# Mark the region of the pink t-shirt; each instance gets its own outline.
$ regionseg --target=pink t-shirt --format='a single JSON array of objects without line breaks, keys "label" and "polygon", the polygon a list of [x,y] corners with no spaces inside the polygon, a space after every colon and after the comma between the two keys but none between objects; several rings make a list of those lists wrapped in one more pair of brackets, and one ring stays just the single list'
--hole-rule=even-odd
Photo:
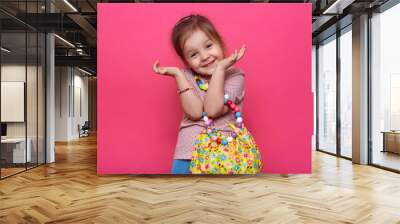
[{"label": "pink t-shirt", "polygon": [[[174,159],[191,159],[191,151],[194,146],[195,137],[203,130],[205,129],[204,120],[192,121],[185,113],[180,125],[179,130],[176,147],[175,150]],[[244,95],[244,74],[242,71],[235,68],[232,68],[227,71],[225,75],[225,79],[224,88],[225,94],[229,95],[231,100],[242,110],[242,106]],[[230,111],[225,114],[213,120],[215,127],[222,131],[229,131],[228,122],[235,122],[234,117],[231,111]],[[185,70],[184,73],[189,82],[194,88],[195,93],[204,101],[204,99],[206,92],[200,90],[194,78],[193,73],[189,70]]]}]

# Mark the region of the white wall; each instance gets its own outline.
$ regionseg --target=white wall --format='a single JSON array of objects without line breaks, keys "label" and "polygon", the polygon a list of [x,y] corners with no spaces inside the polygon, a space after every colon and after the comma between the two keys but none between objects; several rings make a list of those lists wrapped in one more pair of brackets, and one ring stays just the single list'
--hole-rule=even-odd
[{"label": "white wall", "polygon": [[1,81],[1,109],[2,107],[1,114],[1,122],[24,122],[25,120],[24,116],[25,88],[25,82],[7,82]]},{"label": "white wall", "polygon": [[[10,64],[6,65],[2,65],[1,68],[1,81],[18,81],[25,82],[26,70],[25,64],[23,65],[13,64]],[[23,122],[9,122],[11,123],[7,123],[7,136],[10,137],[25,137],[25,123]],[[32,74],[29,71],[33,69],[32,66],[28,66],[28,74]],[[6,110],[6,108],[1,108],[1,110]]]},{"label": "white wall", "polygon": [[[78,124],[83,125],[85,121],[88,121],[88,78],[87,76],[83,77],[79,71],[78,75],[77,76],[75,72],[79,70],[75,70],[74,80],[75,92],[75,97],[74,95],[75,102],[74,106],[75,104],[74,111],[75,109],[74,118],[72,121],[72,135],[76,137],[78,137],[79,133],[77,128]],[[79,111],[79,107],[81,107],[81,112]],[[80,94],[80,99],[79,97]],[[80,105],[79,103],[80,100]]]},{"label": "white wall", "polygon": [[75,68],[69,67],[56,67],[56,81],[55,88],[56,86],[55,97],[55,118],[56,122],[55,141],[67,141],[79,138],[78,128],[78,124],[83,125],[88,119],[88,77]]},{"label": "white wall", "polygon": [[55,141],[68,141],[68,130],[69,128],[68,123],[69,111],[68,112],[69,105],[69,101],[68,103],[69,98],[68,94],[69,82],[70,79],[69,74],[69,68],[65,67],[56,67],[55,70]]},{"label": "white wall", "polygon": [[[8,81],[13,82],[11,81],[25,82],[26,74],[28,77],[28,84],[31,86],[36,86],[36,66],[29,66],[14,64],[7,64],[1,66],[1,81],[7,82]],[[32,111],[36,112],[37,103],[36,94],[36,88],[27,88],[27,103],[28,129],[28,138],[31,133],[36,133],[36,125],[37,115]],[[26,122],[7,122],[7,137],[25,137],[25,130]],[[2,108],[2,110],[6,110],[6,108]],[[41,70],[38,71],[41,72]],[[41,105],[38,106],[41,107]],[[31,123],[34,122],[34,124]]]}]

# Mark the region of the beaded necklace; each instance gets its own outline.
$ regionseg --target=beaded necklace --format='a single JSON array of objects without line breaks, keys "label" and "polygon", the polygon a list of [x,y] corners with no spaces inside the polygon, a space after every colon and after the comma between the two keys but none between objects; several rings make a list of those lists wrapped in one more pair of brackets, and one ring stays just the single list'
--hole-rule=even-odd
[{"label": "beaded necklace", "polygon": [[[211,127],[213,123],[212,119],[211,119],[207,117],[205,112],[202,112],[202,118],[205,123],[206,130],[203,131],[203,133],[207,133],[210,138],[215,141],[219,144],[227,145],[229,142],[233,141],[234,138],[236,138],[237,134],[235,131],[232,131],[230,136],[221,138],[221,137],[223,137],[218,134],[218,129],[216,128],[211,129]],[[235,118],[236,127],[238,128],[242,128],[243,123],[243,119],[241,115],[240,109],[233,101],[229,99],[231,97],[227,94],[225,94],[224,97],[224,105],[227,105],[231,111],[232,111]],[[199,88],[203,91],[207,91],[208,87],[208,83],[203,83],[203,82],[198,75],[195,75],[195,80]],[[232,124],[231,127],[233,126]]]},{"label": "beaded necklace", "polygon": [[208,82],[203,82],[198,75],[195,75],[195,80],[199,88],[204,91],[207,91],[208,87]]}]

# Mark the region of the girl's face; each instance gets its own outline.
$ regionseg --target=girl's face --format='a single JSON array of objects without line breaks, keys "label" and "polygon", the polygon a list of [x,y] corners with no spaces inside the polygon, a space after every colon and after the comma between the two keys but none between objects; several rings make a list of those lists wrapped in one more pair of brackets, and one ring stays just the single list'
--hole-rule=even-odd
[{"label": "girl's face", "polygon": [[196,30],[189,36],[185,42],[183,47],[183,51],[186,62],[196,73],[204,75],[212,75],[215,69],[218,62],[223,59],[224,56],[222,47],[215,41],[209,38],[204,32],[200,30]]}]

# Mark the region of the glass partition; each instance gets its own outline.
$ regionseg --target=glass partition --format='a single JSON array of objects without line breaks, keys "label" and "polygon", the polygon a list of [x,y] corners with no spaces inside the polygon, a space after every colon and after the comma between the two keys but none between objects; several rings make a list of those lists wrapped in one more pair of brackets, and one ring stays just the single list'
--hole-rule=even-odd
[{"label": "glass partition", "polygon": [[319,45],[318,50],[318,91],[317,89],[318,97],[318,149],[327,152],[336,154],[336,37],[335,35]]},{"label": "glass partition", "polygon": [[0,177],[1,179],[39,165],[45,163],[45,68],[45,61],[46,57],[45,46],[46,42],[45,38],[45,34],[19,19],[24,17],[28,13],[43,13],[45,1],[0,1],[0,7],[6,11],[0,11],[0,45],[1,49],[0,64],[0,82],[1,80],[0,91],[1,95],[0,100],[1,141],[0,148]]},{"label": "glass partition", "polygon": [[38,75],[38,50],[37,46],[38,38],[37,32],[27,32],[27,53],[28,51],[27,60],[27,97],[26,101],[27,105],[26,109],[27,111],[27,140],[28,148],[26,148],[32,152],[30,153],[31,159],[27,164],[28,168],[32,167],[37,165],[38,149],[37,138],[38,126],[37,121],[38,123],[37,115],[38,117],[38,101],[37,103],[38,93],[37,83]]},{"label": "glass partition", "polygon": [[3,178],[22,171],[26,169],[26,162],[31,162],[31,157],[32,153],[29,149],[29,143],[27,146],[26,135],[26,79],[27,69],[26,62],[27,58],[26,45],[26,32],[6,33],[1,33],[1,45],[2,49],[1,56],[1,107],[0,105],[1,115],[2,134],[1,141],[1,174]]}]

